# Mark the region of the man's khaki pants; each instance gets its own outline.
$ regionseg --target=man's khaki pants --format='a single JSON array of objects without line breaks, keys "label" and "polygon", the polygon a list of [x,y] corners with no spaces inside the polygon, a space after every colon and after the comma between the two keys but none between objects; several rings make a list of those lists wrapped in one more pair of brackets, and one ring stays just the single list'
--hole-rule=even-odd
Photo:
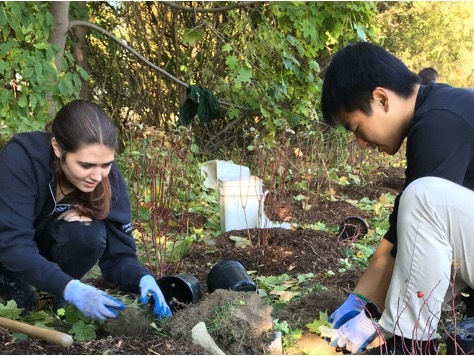
[{"label": "man's khaki pants", "polygon": [[434,177],[425,177],[414,181],[405,190],[401,196],[397,223],[398,243],[396,260],[393,274],[380,324],[386,332],[414,340],[430,340],[439,336],[436,332],[443,303],[447,303],[468,285],[474,288],[474,192],[450,181]]}]

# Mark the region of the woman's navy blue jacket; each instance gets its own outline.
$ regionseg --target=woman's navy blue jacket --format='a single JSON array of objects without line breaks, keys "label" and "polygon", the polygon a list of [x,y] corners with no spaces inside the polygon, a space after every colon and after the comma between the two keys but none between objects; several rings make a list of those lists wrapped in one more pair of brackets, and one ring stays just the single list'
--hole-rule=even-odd
[{"label": "woman's navy blue jacket", "polygon": [[[44,223],[53,212],[55,207],[56,184],[54,175],[55,161],[50,141],[50,133],[37,131],[15,135],[0,152],[0,262],[4,267],[36,288],[61,297],[65,287],[73,278],[62,271],[58,265],[46,259],[40,254],[34,239],[41,236],[46,227]],[[131,234],[132,230],[130,202],[124,178],[114,163],[109,176],[112,189],[112,201],[109,215],[104,221],[107,233],[107,246],[99,262],[104,279],[115,284],[123,291],[138,292],[141,277],[150,273],[137,259],[135,243]]]}]

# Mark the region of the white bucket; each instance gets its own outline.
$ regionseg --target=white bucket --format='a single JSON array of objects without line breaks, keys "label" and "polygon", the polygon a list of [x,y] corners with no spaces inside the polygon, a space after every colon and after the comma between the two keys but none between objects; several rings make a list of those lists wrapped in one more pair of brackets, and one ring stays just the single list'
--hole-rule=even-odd
[{"label": "white bucket", "polygon": [[235,164],[231,161],[213,160],[202,163],[201,168],[201,174],[204,178],[204,186],[215,189],[218,183],[218,179],[229,181],[238,180],[250,176],[250,170],[248,167]]},{"label": "white bucket", "polygon": [[237,180],[225,180],[219,179],[218,183],[220,211],[220,220],[222,232],[226,232],[232,230],[239,230],[259,227],[260,218],[263,213],[265,195],[262,190],[263,184],[263,180],[255,176],[251,176]]}]

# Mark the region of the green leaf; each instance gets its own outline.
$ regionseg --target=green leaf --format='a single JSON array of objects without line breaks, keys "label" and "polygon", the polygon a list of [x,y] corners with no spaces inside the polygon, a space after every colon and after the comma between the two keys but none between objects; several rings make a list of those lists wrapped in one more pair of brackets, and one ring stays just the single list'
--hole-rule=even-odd
[{"label": "green leaf", "polygon": [[273,321],[275,325],[275,330],[277,330],[281,331],[285,334],[288,334],[290,331],[290,329],[287,321],[285,320],[284,319],[281,323],[278,318]]},{"label": "green leaf", "polygon": [[96,337],[96,328],[95,326],[90,324],[86,324],[83,320],[80,320],[75,323],[69,331],[69,333],[73,334],[76,341],[91,340],[95,339]]},{"label": "green leaf", "polygon": [[26,107],[28,103],[26,98],[23,94],[22,97],[21,95],[18,101],[18,106],[22,108]]},{"label": "green leaf", "polygon": [[81,67],[80,66],[76,66],[76,69],[80,76],[82,80],[88,81],[87,80],[89,79],[89,75],[86,70],[85,70]]},{"label": "green leaf", "polygon": [[7,23],[5,11],[3,7],[1,8],[0,9],[0,27],[3,28],[6,24]]},{"label": "green leaf", "polygon": [[191,152],[195,154],[199,154],[199,146],[193,143],[190,148]]},{"label": "green leaf", "polygon": [[72,63],[74,62],[74,58],[72,54],[73,53],[67,52],[65,52],[64,55],[64,57],[67,61],[67,63]]},{"label": "green leaf", "polygon": [[238,87],[240,87],[242,82],[250,82],[250,81],[252,77],[252,69],[248,68],[242,68],[240,69],[239,69],[237,77],[235,80],[237,88]]},{"label": "green leaf", "polygon": [[65,80],[61,80],[58,85],[58,88],[61,95],[66,96],[68,95],[68,85],[66,81]]},{"label": "green leaf", "polygon": [[[0,45],[0,57],[4,57],[8,55],[6,54],[12,49],[13,45],[9,40],[8,42],[2,43]],[[8,63],[4,62],[2,62],[6,65]]]},{"label": "green leaf", "polygon": [[237,57],[233,56],[227,56],[226,59],[226,65],[232,70],[236,69],[238,66],[238,61]]},{"label": "green leaf", "polygon": [[[66,321],[72,324],[73,324],[80,320],[84,320],[86,318],[85,317],[73,304],[69,303],[63,308],[66,319]],[[62,314],[61,310],[62,309],[58,310],[58,315]]]},{"label": "green leaf", "polygon": [[256,278],[259,280],[259,281],[268,285],[277,285],[282,283],[290,277],[286,273],[279,276],[270,276],[266,277],[262,276]]},{"label": "green leaf", "polygon": [[5,304],[0,304],[0,316],[11,319],[16,320],[14,319],[19,319],[21,313],[23,309],[22,308],[18,308],[17,304],[14,300],[10,300],[4,305]]},{"label": "green leaf", "polygon": [[310,60],[308,64],[310,69],[315,70],[313,71],[318,72],[320,71],[320,67],[318,63],[314,60]]},{"label": "green leaf", "polygon": [[28,339],[28,335],[18,332],[13,332],[12,334],[13,338],[17,341],[21,341],[26,340]]},{"label": "green leaf", "polygon": [[187,237],[181,241],[176,242],[176,241],[171,242],[168,246],[169,246],[167,250],[170,251],[169,257],[168,257],[170,262],[179,262],[183,257],[187,255],[192,244],[192,239],[189,237]]},{"label": "green leaf", "polygon": [[319,315],[319,319],[315,319],[312,323],[306,324],[306,326],[310,332],[316,333],[317,334],[321,334],[320,329],[319,331],[320,326],[326,326],[330,325],[328,322],[328,317],[327,312],[322,312],[320,311]]},{"label": "green leaf", "polygon": [[31,95],[30,98],[30,107],[33,112],[37,104],[37,99],[36,95]]},{"label": "green leaf", "polygon": [[33,68],[31,67],[29,67],[25,70],[24,75],[25,79],[31,78],[33,76],[34,72]]},{"label": "green leaf", "polygon": [[2,103],[2,104],[11,102],[11,101],[13,98],[13,94],[11,91],[5,90],[0,90],[0,103]]},{"label": "green leaf", "polygon": [[43,50],[47,49],[50,45],[46,42],[41,42],[37,43],[34,43],[33,46],[37,49]]},{"label": "green leaf", "polygon": [[297,125],[301,122],[301,118],[300,116],[290,112],[289,114],[288,112],[288,121],[292,126],[296,126]]},{"label": "green leaf", "polygon": [[229,108],[227,112],[228,115],[230,119],[234,119],[238,117],[240,113],[240,110],[236,108]]},{"label": "green leaf", "polygon": [[[49,12],[47,12],[46,15],[46,23],[48,26],[54,24],[54,16]],[[46,39],[49,35],[49,30],[47,34],[46,32],[45,34]]]},{"label": "green leaf", "polygon": [[80,77],[77,73],[73,73],[72,78],[72,79],[74,86],[80,88],[82,83]]},{"label": "green leaf", "polygon": [[49,330],[54,330],[54,328],[52,327],[47,326],[44,322],[38,322],[34,323],[34,326],[36,326],[40,328],[48,329]]},{"label": "green leaf", "polygon": [[50,317],[51,316],[44,311],[42,310],[40,311],[30,312],[25,319],[25,320],[29,322],[44,321]]},{"label": "green leaf", "polygon": [[182,40],[184,44],[189,44],[193,46],[195,45],[195,43],[201,39],[202,39],[203,35],[203,33],[199,31],[191,30],[187,30],[183,35]]},{"label": "green leaf", "polygon": [[288,285],[275,285],[273,289],[272,288],[271,292],[280,292],[285,291],[289,288],[291,287]]},{"label": "green leaf", "polygon": [[222,51],[225,52],[230,52],[232,50],[232,46],[230,44],[226,43],[222,48]]},{"label": "green leaf", "polygon": [[[6,73],[9,68],[8,64],[6,62],[2,61],[0,61],[0,73],[2,76]],[[1,51],[1,44],[0,46],[0,53]],[[1,52],[0,55],[1,57]],[[3,79],[5,79],[4,77]]]}]

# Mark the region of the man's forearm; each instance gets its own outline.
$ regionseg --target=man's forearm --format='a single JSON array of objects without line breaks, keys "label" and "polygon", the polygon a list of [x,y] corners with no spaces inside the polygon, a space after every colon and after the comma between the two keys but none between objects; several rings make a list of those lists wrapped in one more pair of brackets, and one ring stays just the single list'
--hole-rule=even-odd
[{"label": "man's forearm", "polygon": [[390,283],[393,271],[395,260],[390,254],[390,252],[394,245],[385,239],[382,239],[373,256],[369,265],[356,286],[353,292],[360,294],[369,300],[376,303],[381,311],[383,311],[385,306],[385,300]]}]

